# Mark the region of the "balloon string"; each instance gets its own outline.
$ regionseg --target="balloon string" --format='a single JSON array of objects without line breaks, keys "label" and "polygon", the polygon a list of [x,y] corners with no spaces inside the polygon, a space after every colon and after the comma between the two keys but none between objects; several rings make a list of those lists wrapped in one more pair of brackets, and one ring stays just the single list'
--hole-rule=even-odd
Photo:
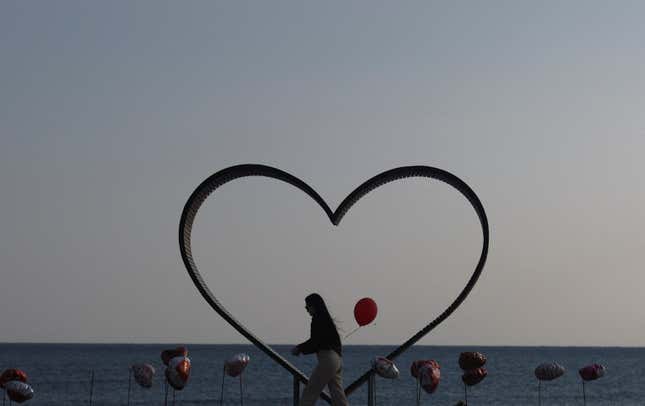
[{"label": "balloon string", "polygon": [[240,377],[239,381],[240,387],[240,405],[242,406],[244,405],[243,398],[243,383],[242,378],[243,374],[241,373],[240,372]]},{"label": "balloon string", "polygon": [[131,385],[132,377],[133,370],[130,367],[129,374],[128,384],[127,401],[127,405],[129,406],[130,404]]},{"label": "balloon string", "polygon": [[464,382],[464,390],[465,402],[467,406],[468,400],[468,393],[466,384]]},{"label": "balloon string", "polygon": [[220,402],[220,406],[223,405],[224,393],[224,382],[226,371],[226,365],[224,365],[224,367],[222,377],[221,393]]},{"label": "balloon string", "polygon": [[90,388],[89,401],[89,405],[91,406],[92,404],[93,397],[94,379],[94,370],[91,370],[91,379]]},{"label": "balloon string", "polygon": [[352,331],[344,337],[345,339],[352,335],[353,334],[359,329],[362,327],[360,326],[357,327]]},{"label": "balloon string", "polygon": [[583,404],[586,405],[586,399],[585,388],[585,384],[584,379],[582,383],[583,395]]}]

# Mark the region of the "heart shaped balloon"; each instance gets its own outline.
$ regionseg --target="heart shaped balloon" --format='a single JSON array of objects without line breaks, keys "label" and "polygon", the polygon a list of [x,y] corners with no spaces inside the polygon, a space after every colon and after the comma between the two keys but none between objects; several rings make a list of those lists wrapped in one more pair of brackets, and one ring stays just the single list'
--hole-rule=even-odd
[{"label": "heart shaped balloon", "polygon": [[182,356],[186,357],[188,355],[188,351],[186,347],[184,346],[180,346],[173,349],[169,349],[161,351],[161,359],[164,365],[168,365],[170,360],[173,358],[177,357]]},{"label": "heart shaped balloon", "polygon": [[165,372],[165,375],[168,382],[175,390],[182,390],[186,385],[188,381],[190,374],[191,367],[191,363],[189,358],[184,356],[180,356],[173,358],[169,361],[168,366]]},{"label": "heart shaped balloon", "polygon": [[[200,184],[187,201],[182,212],[179,227],[179,242],[182,259],[190,277],[200,293],[213,309],[247,339],[293,375],[300,382],[307,383],[308,379],[303,373],[249,330],[228,311],[215,297],[204,281],[193,258],[191,240],[192,229],[195,218],[199,209],[210,194],[223,185],[236,179],[252,176],[268,177],[288,183],[309,195],[323,210],[333,225],[338,226],[343,217],[356,202],[371,191],[385,184],[398,180],[413,177],[431,178],[444,182],[457,190],[470,202],[480,221],[483,238],[480,258],[468,282],[452,303],[435,318],[386,357],[392,361],[436,327],[455,311],[468,295],[476,283],[484,267],[488,253],[489,239],[488,221],[483,206],[474,191],[464,182],[454,175],[444,170],[427,166],[408,166],[391,169],[375,176],[360,185],[343,200],[336,210],[332,211],[322,197],[311,187],[293,175],[273,167],[255,164],[246,164],[229,167],[213,174]],[[349,395],[369,379],[374,370],[370,368],[344,390]],[[329,402],[329,396],[322,394],[323,398]]]},{"label": "heart shaped balloon", "polygon": [[433,393],[437,388],[439,384],[441,375],[440,370],[440,366],[436,360],[417,360],[412,363],[411,368],[411,375],[418,380],[422,388],[428,393]]},{"label": "heart shaped balloon", "polygon": [[10,381],[17,381],[21,382],[26,383],[28,379],[27,374],[23,371],[19,369],[14,368],[10,368],[3,371],[0,375],[0,388],[4,388],[6,383]]},{"label": "heart shaped balloon", "polygon": [[579,374],[584,381],[589,381],[598,379],[604,376],[606,368],[602,364],[595,364],[588,365],[584,367],[579,370]]},{"label": "heart shaped balloon", "polygon": [[5,388],[7,395],[12,402],[22,403],[34,397],[34,391],[31,386],[24,382],[13,380],[15,381],[10,381],[5,384]]},{"label": "heart shaped balloon", "polygon": [[131,366],[133,372],[134,378],[136,383],[145,388],[151,388],[153,383],[153,379],[156,371],[152,365],[145,363],[141,364],[135,364]]},{"label": "heart shaped balloon", "polygon": [[462,376],[462,380],[465,384],[469,386],[473,386],[481,382],[487,375],[487,370],[483,367],[477,367],[479,368],[470,369],[465,371]]},{"label": "heart shaped balloon", "polygon": [[384,357],[376,356],[372,361],[372,366],[377,374],[382,377],[388,379],[395,379],[399,377],[400,373],[398,369],[394,363],[390,360]]},{"label": "heart shaped balloon", "polygon": [[486,359],[485,355],[479,352],[461,352],[458,362],[461,369],[466,370],[475,369],[481,367],[486,363]]},{"label": "heart shaped balloon", "polygon": [[250,361],[250,357],[246,354],[237,354],[226,361],[224,367],[226,374],[232,377],[236,377],[240,375],[244,370]]},{"label": "heart shaped balloon", "polygon": [[546,381],[550,381],[558,378],[565,373],[565,368],[562,366],[554,362],[549,363],[544,363],[537,366],[534,372],[535,375],[538,380]]}]

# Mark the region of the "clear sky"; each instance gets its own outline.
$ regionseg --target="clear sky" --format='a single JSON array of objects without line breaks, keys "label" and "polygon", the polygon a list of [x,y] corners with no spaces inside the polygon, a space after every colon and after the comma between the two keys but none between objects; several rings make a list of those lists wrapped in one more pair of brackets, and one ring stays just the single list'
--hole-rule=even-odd
[{"label": "clear sky", "polygon": [[[229,343],[246,341],[209,308],[192,284],[179,257],[177,230],[182,207],[193,189],[213,172],[238,163],[263,163],[286,170],[312,185],[334,209],[353,188],[377,173],[396,166],[416,164],[444,168],[468,182],[483,201],[491,226],[491,252],[479,284],[457,312],[420,343],[491,345],[644,345],[645,163],[645,2],[637,1],[259,2],[225,1],[4,1],[0,10],[0,341]],[[321,292],[344,331],[354,329],[353,305],[359,297],[372,296],[381,309],[375,324],[354,334],[346,344],[400,343],[443,310],[469,278],[480,252],[481,234],[475,214],[463,197],[442,183],[414,180],[385,186],[359,202],[336,229],[314,202],[297,190],[276,181],[256,178],[225,185],[203,208],[194,227],[194,251],[202,273],[222,302],[257,334],[272,343],[296,343],[307,337],[309,321],[302,301],[309,292]]]}]

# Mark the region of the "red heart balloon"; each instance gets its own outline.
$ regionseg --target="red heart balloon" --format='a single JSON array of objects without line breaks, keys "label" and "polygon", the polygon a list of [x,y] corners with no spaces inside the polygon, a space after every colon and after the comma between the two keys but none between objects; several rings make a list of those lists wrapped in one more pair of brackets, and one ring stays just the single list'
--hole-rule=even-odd
[{"label": "red heart balloon", "polygon": [[412,363],[411,368],[411,375],[418,380],[422,388],[428,393],[432,393],[437,389],[440,379],[440,365],[434,360],[417,360]]},{"label": "red heart balloon", "polygon": [[237,354],[225,362],[225,370],[226,374],[232,377],[236,377],[240,375],[244,370],[250,361],[250,357],[246,354]]},{"label": "red heart balloon", "polygon": [[28,379],[27,374],[23,371],[19,369],[14,368],[10,368],[3,371],[0,375],[0,388],[4,388],[6,383],[10,381],[17,381],[21,382],[26,383]]},{"label": "red heart balloon", "polygon": [[464,372],[462,376],[462,380],[465,384],[469,386],[473,386],[481,382],[487,375],[487,370],[482,367],[479,368],[471,369]]},{"label": "red heart balloon", "polygon": [[167,366],[168,365],[170,360],[173,358],[181,356],[185,357],[188,355],[188,351],[186,347],[184,346],[180,346],[173,349],[169,349],[162,351],[161,355],[161,359],[163,363]]},{"label": "red heart balloon", "polygon": [[178,356],[170,360],[167,368],[165,374],[167,381],[174,389],[178,390],[182,390],[186,385],[188,381],[190,375],[191,365],[190,360],[186,357],[182,356]]},{"label": "red heart balloon", "polygon": [[486,358],[484,354],[477,352],[461,352],[458,363],[462,370],[466,370],[475,369],[483,366],[486,362]]}]

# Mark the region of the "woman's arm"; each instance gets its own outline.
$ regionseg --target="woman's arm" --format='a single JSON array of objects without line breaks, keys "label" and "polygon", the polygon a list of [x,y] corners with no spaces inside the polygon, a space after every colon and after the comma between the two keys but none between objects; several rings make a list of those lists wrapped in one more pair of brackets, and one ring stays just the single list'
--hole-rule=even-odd
[{"label": "woman's arm", "polygon": [[319,348],[319,331],[320,329],[319,322],[314,318],[311,323],[310,332],[310,338],[306,341],[296,346],[297,350],[301,353],[305,354],[309,354],[317,352]]}]

